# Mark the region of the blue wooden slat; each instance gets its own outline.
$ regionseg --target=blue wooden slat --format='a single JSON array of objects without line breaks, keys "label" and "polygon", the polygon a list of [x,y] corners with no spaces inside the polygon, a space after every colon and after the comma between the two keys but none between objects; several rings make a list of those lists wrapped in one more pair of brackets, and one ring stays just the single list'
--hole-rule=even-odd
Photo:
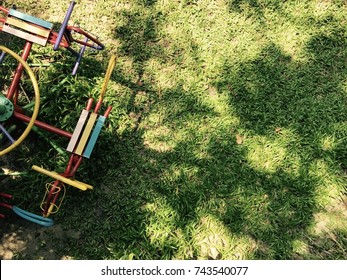
[{"label": "blue wooden slat", "polygon": [[53,25],[52,23],[46,21],[32,16],[18,11],[13,9],[10,9],[8,14],[11,16],[21,19],[25,21],[33,23],[46,28],[48,29],[52,29]]},{"label": "blue wooden slat", "polygon": [[91,158],[90,157],[95,145],[100,133],[105,121],[106,117],[102,116],[99,116],[99,117],[96,124],[91,136],[83,154],[83,157],[87,158]]}]

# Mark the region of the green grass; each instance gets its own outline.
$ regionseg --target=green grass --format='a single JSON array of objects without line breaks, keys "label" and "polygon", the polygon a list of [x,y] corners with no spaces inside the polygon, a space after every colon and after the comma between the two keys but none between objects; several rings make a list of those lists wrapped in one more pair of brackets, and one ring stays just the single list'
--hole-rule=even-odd
[{"label": "green grass", "polygon": [[[40,113],[45,120],[71,131],[88,97],[98,97],[110,54],[117,53],[118,62],[107,91],[106,101],[114,107],[91,159],[83,164],[76,177],[96,187],[86,194],[70,188],[60,211],[54,217],[56,225],[48,229],[42,229],[13,217],[3,224],[3,244],[11,231],[36,231],[37,236],[21,237],[28,245],[34,237],[36,247],[31,246],[17,251],[13,258],[22,259],[50,258],[97,259],[347,259],[347,206],[342,202],[346,192],[347,147],[347,94],[346,1],[247,1],[203,0],[199,1],[155,0],[79,1],[72,18],[85,28],[98,35],[107,47],[100,54],[88,53],[76,78],[69,76],[74,61],[65,51],[53,52],[51,48],[34,47],[31,59],[35,62],[49,61],[49,68],[36,69],[42,94],[46,97]],[[52,170],[63,171],[68,156],[59,153],[34,133],[31,137],[41,148],[32,147],[29,140],[9,159],[5,157],[3,165],[17,171],[29,171],[26,175],[6,179],[2,185],[15,195],[15,203],[38,214],[46,178],[29,170],[32,163]],[[57,29],[69,4],[51,0],[29,1],[16,1],[17,8],[56,23]],[[58,144],[65,148],[66,140],[53,137]],[[6,38],[5,43],[19,48]]]}]

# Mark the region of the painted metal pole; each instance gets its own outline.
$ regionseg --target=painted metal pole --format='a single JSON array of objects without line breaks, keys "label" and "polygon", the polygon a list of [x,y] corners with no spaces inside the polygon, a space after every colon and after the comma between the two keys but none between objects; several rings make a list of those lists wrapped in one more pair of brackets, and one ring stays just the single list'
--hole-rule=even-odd
[{"label": "painted metal pole", "polygon": [[0,124],[0,131],[10,140],[11,144],[15,143],[15,141],[3,126]]},{"label": "painted metal pole", "polygon": [[[23,64],[19,63],[17,67],[16,71],[10,86],[6,96],[10,101],[11,99],[12,101],[13,97],[17,91],[24,67]],[[30,53],[32,47],[32,43],[30,42],[26,42],[21,57],[24,61],[26,61]]]},{"label": "painted metal pole", "polygon": [[71,1],[70,5],[67,12],[61,27],[58,34],[58,37],[54,45],[53,50],[56,51],[59,49],[59,46],[62,39],[70,18],[73,11],[73,9],[76,3],[75,1]]},{"label": "painted metal pole", "polygon": [[[78,58],[73,70],[72,75],[75,76],[76,74],[81,61],[86,48],[86,45],[83,45],[80,50],[80,52],[78,56]],[[86,37],[84,41],[86,43],[88,42],[88,38]]]}]

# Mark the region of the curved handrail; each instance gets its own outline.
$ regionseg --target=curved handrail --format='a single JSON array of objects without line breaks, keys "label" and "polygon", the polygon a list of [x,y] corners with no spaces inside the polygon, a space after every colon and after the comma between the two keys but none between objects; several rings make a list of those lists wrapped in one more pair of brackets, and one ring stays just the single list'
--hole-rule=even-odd
[{"label": "curved handrail", "polygon": [[19,138],[15,142],[5,149],[4,150],[0,150],[0,156],[1,156],[11,151],[15,148],[26,138],[34,124],[37,116],[39,112],[40,98],[40,96],[38,84],[35,76],[29,65],[17,54],[11,50],[5,47],[0,45],[0,51],[2,51],[9,54],[13,57],[20,63],[22,64],[30,78],[32,82],[34,88],[35,98],[35,104],[33,112],[29,123],[27,127]]},{"label": "curved handrail", "polygon": [[13,212],[17,214],[19,216],[29,221],[33,222],[42,226],[49,227],[53,225],[53,221],[52,219],[43,217],[32,213],[15,206],[12,207]]},{"label": "curved handrail", "polygon": [[[105,47],[97,38],[80,28],[75,26],[68,26],[67,25],[66,30],[69,31],[67,34],[70,41],[78,43],[78,44],[86,46],[100,51],[101,49],[102,51]],[[73,38],[72,33],[72,32],[79,33],[79,34],[84,36],[89,40],[93,42],[94,43],[89,43],[85,41]]]}]

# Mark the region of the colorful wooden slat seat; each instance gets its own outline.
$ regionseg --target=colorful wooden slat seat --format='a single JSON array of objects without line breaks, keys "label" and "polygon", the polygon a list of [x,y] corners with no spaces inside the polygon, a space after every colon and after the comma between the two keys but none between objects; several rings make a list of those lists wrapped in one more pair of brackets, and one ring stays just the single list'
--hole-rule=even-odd
[{"label": "colorful wooden slat seat", "polygon": [[6,20],[2,28],[2,31],[16,36],[31,42],[36,43],[43,46],[46,46],[49,37],[52,29],[53,28],[53,24],[43,20],[23,13],[13,9],[10,9]]},{"label": "colorful wooden slat seat", "polygon": [[88,110],[83,110],[80,116],[77,124],[71,138],[69,142],[66,151],[82,156],[89,159],[94,148],[106,118],[105,116],[98,116],[96,113],[87,111]]}]

